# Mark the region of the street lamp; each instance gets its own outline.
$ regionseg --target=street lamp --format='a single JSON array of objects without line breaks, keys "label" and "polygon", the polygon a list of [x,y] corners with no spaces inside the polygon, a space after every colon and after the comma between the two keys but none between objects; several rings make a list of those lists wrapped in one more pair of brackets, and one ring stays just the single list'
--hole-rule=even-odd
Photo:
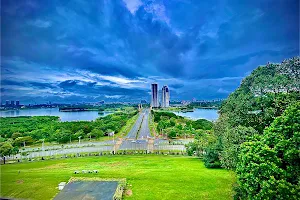
[{"label": "street lamp", "polygon": [[[157,149],[158,145],[157,143],[153,145],[157,148],[154,150],[158,150],[158,147]],[[158,151],[158,152],[159,152],[160,151]]]},{"label": "street lamp", "polygon": [[44,150],[44,140],[46,139],[42,139],[42,150]]},{"label": "street lamp", "polygon": [[131,148],[135,151],[136,151],[136,141],[134,140],[130,142],[135,144],[134,147],[135,148]]},{"label": "street lamp", "polygon": [[80,140],[81,136],[78,137],[79,141],[79,146],[80,144]]}]

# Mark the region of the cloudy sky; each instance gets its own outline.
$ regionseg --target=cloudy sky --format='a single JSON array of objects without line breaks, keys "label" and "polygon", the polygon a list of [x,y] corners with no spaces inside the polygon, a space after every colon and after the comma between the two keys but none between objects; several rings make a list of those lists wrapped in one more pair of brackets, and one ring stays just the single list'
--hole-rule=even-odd
[{"label": "cloudy sky", "polygon": [[258,66],[270,62],[281,62],[283,59],[299,55],[299,0],[293,0],[183,0],[84,0],[50,0],[46,1],[24,0],[1,0],[1,100],[19,100],[23,103],[43,103],[47,101],[60,102],[129,101],[145,99],[149,101],[150,83],[157,82],[160,88],[165,84],[169,86],[171,93],[171,99],[208,99],[225,98],[238,87],[242,79]]}]

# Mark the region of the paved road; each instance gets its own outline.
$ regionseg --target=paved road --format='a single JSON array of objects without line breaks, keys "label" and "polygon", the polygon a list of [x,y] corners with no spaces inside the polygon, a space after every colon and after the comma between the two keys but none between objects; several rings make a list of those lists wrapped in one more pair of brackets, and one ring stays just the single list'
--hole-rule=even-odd
[{"label": "paved road", "polygon": [[136,139],[137,134],[140,126],[142,122],[143,117],[145,110],[143,110],[139,115],[139,116],[131,130],[129,132],[127,136],[125,137],[128,139]]},{"label": "paved road", "polygon": [[124,140],[121,145],[119,149],[120,150],[147,150],[147,140]]},{"label": "paved road", "polygon": [[148,109],[144,111],[142,123],[141,128],[138,134],[138,138],[141,139],[146,139],[151,136],[149,126],[149,109]]}]

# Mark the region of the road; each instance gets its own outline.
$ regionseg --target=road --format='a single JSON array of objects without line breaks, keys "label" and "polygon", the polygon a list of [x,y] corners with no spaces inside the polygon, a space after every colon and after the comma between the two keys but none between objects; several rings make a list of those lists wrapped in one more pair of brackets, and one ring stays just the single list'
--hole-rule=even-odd
[{"label": "road", "polygon": [[140,126],[142,122],[144,113],[145,111],[143,110],[139,115],[139,116],[134,125],[127,135],[126,138],[129,139],[136,139],[137,134]]},{"label": "road", "polygon": [[149,126],[149,109],[148,109],[144,111],[142,123],[141,128],[138,134],[138,138],[141,139],[146,139],[151,136]]},{"label": "road", "polygon": [[119,149],[120,150],[147,150],[147,142],[148,144],[147,140],[124,140],[121,145]]}]

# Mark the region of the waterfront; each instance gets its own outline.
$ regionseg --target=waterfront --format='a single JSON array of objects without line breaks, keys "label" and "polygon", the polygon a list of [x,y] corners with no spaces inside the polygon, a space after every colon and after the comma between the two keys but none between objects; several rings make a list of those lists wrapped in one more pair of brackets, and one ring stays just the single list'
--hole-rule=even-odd
[{"label": "waterfront", "polygon": [[[3,117],[7,117],[28,116],[59,116],[62,122],[63,121],[88,121],[95,120],[96,118],[105,116],[111,113],[112,112],[103,112],[103,114],[98,114],[98,111],[91,111],[69,112],[60,112],[58,108],[37,108],[39,109],[10,110],[4,111],[0,111],[0,116]],[[191,119],[206,119],[211,121],[215,121],[218,117],[218,110],[212,109],[196,109],[192,112],[173,112],[177,115],[190,118]]]},{"label": "waterfront", "polygon": [[32,109],[16,110],[0,111],[1,118],[2,117],[7,117],[28,116],[59,116],[62,122],[63,121],[91,121],[96,119],[96,118],[105,116],[109,114],[111,114],[111,112],[103,112],[103,114],[98,114],[98,111],[90,111],[70,112],[60,112],[58,108],[40,108],[36,109]]},{"label": "waterfront", "polygon": [[180,116],[187,117],[194,120],[199,119],[206,119],[211,121],[215,121],[218,117],[218,110],[214,109],[194,109],[194,111],[192,112],[174,112],[175,114]]}]

